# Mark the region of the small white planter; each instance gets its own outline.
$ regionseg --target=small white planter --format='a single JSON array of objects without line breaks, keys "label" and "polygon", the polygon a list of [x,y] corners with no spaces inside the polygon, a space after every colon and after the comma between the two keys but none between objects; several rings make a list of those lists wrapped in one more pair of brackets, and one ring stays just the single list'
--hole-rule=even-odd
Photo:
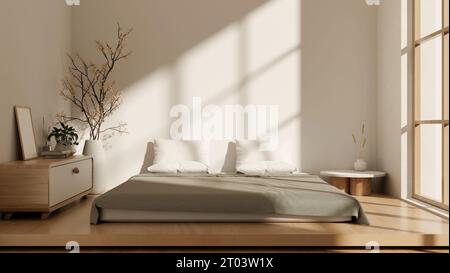
[{"label": "small white planter", "polygon": [[365,161],[362,159],[357,159],[354,163],[354,169],[357,171],[366,171],[367,169],[367,165],[366,161]]},{"label": "small white planter", "polygon": [[83,151],[83,155],[92,156],[94,160],[93,167],[93,185],[92,194],[101,194],[105,192],[107,188],[107,179],[105,176],[106,172],[105,171],[105,165],[106,161],[105,154],[102,141],[98,140],[86,140]]},{"label": "small white planter", "polygon": [[56,151],[63,152],[70,151],[71,154],[69,155],[71,156],[75,154],[77,152],[76,145],[60,143],[57,143],[54,149]]}]

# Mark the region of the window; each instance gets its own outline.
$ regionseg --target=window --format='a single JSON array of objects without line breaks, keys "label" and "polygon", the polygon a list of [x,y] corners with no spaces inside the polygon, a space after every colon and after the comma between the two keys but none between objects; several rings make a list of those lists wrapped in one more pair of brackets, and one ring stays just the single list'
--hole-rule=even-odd
[{"label": "window", "polygon": [[449,68],[449,41],[449,17],[448,13],[449,5],[449,0],[414,0],[414,168],[413,197],[420,200],[447,210],[449,206],[449,175],[448,171],[449,157],[449,82],[448,78]]}]

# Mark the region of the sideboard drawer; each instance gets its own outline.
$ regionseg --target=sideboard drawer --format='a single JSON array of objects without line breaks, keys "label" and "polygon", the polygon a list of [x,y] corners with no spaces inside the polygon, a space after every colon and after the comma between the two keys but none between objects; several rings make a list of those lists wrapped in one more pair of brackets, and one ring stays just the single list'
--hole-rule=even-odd
[{"label": "sideboard drawer", "polygon": [[49,181],[49,206],[53,206],[92,188],[92,159],[88,159],[59,166],[52,167],[50,170]]}]

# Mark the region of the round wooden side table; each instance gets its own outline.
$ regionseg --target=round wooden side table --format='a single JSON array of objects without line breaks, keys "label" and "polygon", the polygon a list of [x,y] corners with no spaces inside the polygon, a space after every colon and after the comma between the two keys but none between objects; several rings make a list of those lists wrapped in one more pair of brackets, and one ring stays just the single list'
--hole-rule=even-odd
[{"label": "round wooden side table", "polygon": [[371,183],[372,179],[376,178],[380,178],[386,176],[386,173],[377,171],[365,171],[343,170],[337,170],[335,171],[321,171],[319,176],[325,177],[329,177],[329,184],[330,184],[343,191],[352,195],[361,196],[370,195],[372,191]]}]

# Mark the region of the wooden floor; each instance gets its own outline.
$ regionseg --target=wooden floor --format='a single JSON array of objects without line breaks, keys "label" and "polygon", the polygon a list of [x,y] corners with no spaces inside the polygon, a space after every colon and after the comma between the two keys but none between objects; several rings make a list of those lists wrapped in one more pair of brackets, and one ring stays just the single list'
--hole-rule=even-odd
[{"label": "wooden floor", "polygon": [[307,246],[322,247],[355,247],[362,250],[370,240],[378,242],[381,248],[388,247],[421,248],[449,247],[449,226],[448,221],[397,199],[379,196],[358,197],[371,223],[369,226],[341,223],[129,223],[104,223],[97,225],[89,225],[90,208],[94,195],[87,199],[79,201],[55,212],[46,220],[40,220],[39,215],[31,214],[23,214],[15,215],[12,220],[0,220],[0,247],[23,247],[27,246],[42,247],[64,247],[68,241],[76,241],[83,247],[105,247],[124,246],[137,248],[142,247],[207,247],[211,248],[224,247],[303,247]]},{"label": "wooden floor", "polygon": [[[374,253],[373,250],[369,250],[364,247],[300,247],[249,247],[245,248],[239,247],[217,247],[215,248],[203,247],[121,247],[80,247],[80,253],[164,253],[162,254],[171,253],[236,253],[240,254],[247,253],[277,253],[284,254],[307,253]],[[66,253],[69,251],[60,245],[59,247],[0,247],[0,254],[5,253]],[[377,253],[404,253],[427,254],[432,253],[441,254],[445,254],[449,253],[449,249],[444,247],[432,247],[430,248],[416,247],[414,248],[381,248]]]}]

